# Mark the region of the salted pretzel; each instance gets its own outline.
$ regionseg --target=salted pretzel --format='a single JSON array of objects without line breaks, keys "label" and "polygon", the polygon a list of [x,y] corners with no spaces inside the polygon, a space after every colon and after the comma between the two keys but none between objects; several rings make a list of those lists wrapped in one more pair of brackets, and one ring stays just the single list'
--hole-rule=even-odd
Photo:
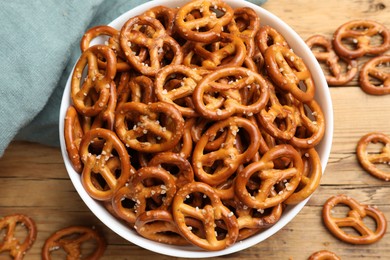
[{"label": "salted pretzel", "polygon": [[[261,141],[259,149],[259,154],[262,155],[266,153],[269,149],[277,145],[276,140],[273,136],[269,134],[262,128],[260,129],[261,137]],[[258,122],[258,120],[254,120],[254,122]]]},{"label": "salted pretzel", "polygon": [[302,201],[310,196],[317,188],[319,186],[322,175],[322,171],[321,164],[319,156],[317,152],[314,148],[311,148],[306,151],[302,151],[302,159],[304,166],[302,175],[301,180],[297,188],[287,199],[284,203],[289,204],[296,204]]},{"label": "salted pretzel", "polygon": [[178,154],[183,158],[188,159],[192,154],[193,149],[194,145],[191,134],[192,123],[188,120],[184,123],[184,128],[182,137],[175,147],[171,150],[173,152]]},{"label": "salted pretzel", "polygon": [[390,59],[390,55],[383,55],[371,59],[365,63],[363,67],[361,68],[359,78],[359,82],[361,89],[365,92],[369,94],[375,95],[379,95],[390,94],[390,73],[385,70],[389,68]]},{"label": "salted pretzel", "polygon": [[[339,195],[330,197],[325,203],[323,207],[322,217],[326,226],[331,233],[339,239],[345,242],[353,244],[371,244],[381,239],[386,232],[387,226],[387,221],[383,213],[375,207],[367,205],[361,204],[352,198],[340,193]],[[332,216],[332,209],[338,204],[347,205],[350,209],[346,217],[336,217]],[[375,222],[376,226],[375,230],[370,229],[362,220],[366,217],[371,217]],[[349,227],[354,229],[359,233],[358,235],[350,234],[344,231],[342,227]]]},{"label": "salted pretzel", "polygon": [[326,250],[321,250],[312,254],[308,259],[309,260],[341,260],[341,258],[334,253],[330,251]]},{"label": "salted pretzel", "polygon": [[[104,45],[96,45],[92,46],[82,53],[74,68],[71,81],[71,97],[74,105],[78,112],[85,116],[95,116],[105,108],[109,99],[111,84],[116,74],[116,66],[117,60],[114,51],[110,48]],[[86,100],[91,91],[96,91],[98,95],[98,99],[91,105],[86,105]],[[106,61],[106,67],[103,75],[98,66],[98,56],[102,55]],[[89,71],[84,79],[82,73],[87,66]]]},{"label": "salted pretzel", "polygon": [[[200,139],[204,133],[214,122],[214,121],[202,118],[193,118],[195,119],[191,119],[191,137],[194,143],[197,143]],[[223,132],[220,131],[217,136],[213,137],[213,140],[209,140],[206,145],[204,149],[206,150],[204,151],[212,151],[218,149],[224,143],[226,139],[227,131],[223,131]]]},{"label": "salted pretzel", "polygon": [[[182,235],[193,244],[198,246],[204,249],[212,251],[221,250],[234,244],[238,236],[239,230],[237,220],[233,213],[228,208],[224,206],[219,197],[215,193],[212,187],[202,182],[193,182],[187,184],[178,190],[174,198],[172,206],[172,211],[173,217]],[[199,220],[203,223],[205,231],[205,238],[200,237],[191,231],[185,220],[187,218],[191,218]],[[203,199],[204,204],[197,208],[185,202],[188,197],[195,193],[202,193],[207,199]],[[226,233],[222,238],[218,238],[218,235],[216,227],[216,221],[222,221],[226,229]]]},{"label": "salted pretzel", "polygon": [[105,107],[99,114],[92,118],[90,129],[99,128],[104,128],[108,129],[112,131],[114,130],[115,112],[118,98],[117,97],[117,90],[115,83],[112,81],[110,85],[110,92],[109,99],[106,106]]},{"label": "salted pretzel", "polygon": [[[248,162],[257,151],[259,147],[259,139],[260,133],[256,125],[250,121],[241,117],[231,117],[231,118],[214,123],[202,136],[196,145],[193,152],[192,163],[194,172],[197,178],[210,185],[216,185],[222,183],[232,175],[242,163]],[[227,133],[225,141],[218,149],[211,151],[205,151],[205,147],[209,140],[214,138],[221,129],[228,132]],[[248,145],[244,151],[237,149],[236,144],[237,136],[239,131],[244,132],[249,140],[247,140]]]},{"label": "salted pretzel", "polygon": [[[173,148],[161,153],[166,153],[164,152],[175,154],[175,157],[179,156],[182,158],[187,160],[192,154],[193,146],[193,142],[191,134],[191,130],[192,124],[190,120],[186,120],[184,126],[183,135],[179,141]],[[138,159],[135,163],[139,163],[140,166],[143,167],[148,165],[150,160],[156,155],[160,153],[137,152],[135,155]]]},{"label": "salted pretzel", "polygon": [[[244,228],[240,228],[240,232],[238,235],[237,241],[242,241],[261,232],[262,231],[264,231],[264,228],[250,228],[242,227]],[[272,213],[268,216],[264,216],[265,222],[267,221],[277,223],[275,222],[279,221],[279,218],[275,218],[275,217],[274,213]],[[243,217],[240,224],[240,219],[238,219],[239,223],[239,225],[245,225],[245,221],[247,220],[245,217]],[[278,206],[271,209],[279,209],[279,207],[282,208],[282,205]],[[250,223],[250,217],[248,217],[248,222]],[[257,214],[257,210],[253,209],[252,210],[252,211],[256,211]],[[263,222],[261,217],[260,219],[261,221],[259,222]],[[282,211],[280,211],[280,214],[282,214]],[[272,224],[268,225],[271,226],[272,226]]]},{"label": "salted pretzel", "polygon": [[119,42],[119,31],[114,28],[110,26],[104,25],[98,25],[87,30],[84,34],[80,42],[80,46],[81,52],[83,52],[87,50],[90,46],[92,40],[97,37],[102,35],[111,37],[108,39],[107,44],[110,44],[114,46],[112,49],[115,51],[120,49]]},{"label": "salted pretzel", "polygon": [[[290,49],[284,46],[274,44],[266,49],[264,56],[267,65],[266,68],[270,78],[282,89],[291,92],[295,98],[302,102],[307,102],[313,99],[315,92],[315,86],[310,72],[303,60],[303,59],[296,54]],[[301,88],[301,84],[305,86]]]},{"label": "salted pretzel", "polygon": [[173,196],[176,191],[175,178],[168,172],[162,168],[154,166],[144,166],[139,169],[134,177],[125,185],[115,192],[111,201],[112,205],[112,210],[114,211],[116,216],[126,221],[133,228],[138,216],[151,210],[167,210],[171,203]]},{"label": "salted pretzel", "polygon": [[[187,102],[186,98],[191,98],[194,90],[197,84],[203,77],[197,71],[183,65],[167,65],[158,72],[156,76],[155,83],[155,91],[157,98],[161,101],[167,102],[175,105],[182,114],[184,116],[193,117],[197,115],[197,114],[193,107],[187,103],[181,104],[179,101],[183,100]],[[168,83],[173,82],[172,75],[175,75],[174,81],[176,82],[172,85]]]},{"label": "salted pretzel", "polygon": [[[107,103],[103,107],[103,109],[94,116],[87,116],[83,115],[78,112],[79,117],[82,130],[86,132],[91,129],[96,128],[106,128],[110,130],[113,130],[115,114],[115,110],[117,102],[117,95],[115,82],[111,81],[109,89],[109,97]],[[85,99],[84,103],[86,107],[91,106],[97,102],[99,98],[98,93],[92,89]]]},{"label": "salted pretzel", "polygon": [[[168,172],[162,168],[150,166],[151,167],[144,167],[140,168],[127,184],[117,191],[113,197],[112,202],[113,208],[117,215],[131,224],[135,223],[136,219],[139,215],[152,209],[156,209],[167,210],[176,192],[176,186],[174,177]],[[128,207],[121,203],[126,199],[131,201],[131,205]],[[153,205],[151,205],[146,201],[153,198]]]},{"label": "salted pretzel", "polygon": [[[281,104],[276,92],[275,88],[271,82],[267,80],[268,86],[269,96],[269,100],[267,105],[256,115],[262,127],[271,135],[275,138],[285,140],[289,140],[295,135],[296,129],[298,123],[296,117],[296,110],[295,106],[291,106],[286,104]],[[276,122],[283,122],[283,124],[279,124]]]},{"label": "salted pretzel", "polygon": [[[109,36],[108,40],[104,44],[111,48],[117,56],[117,71],[127,71],[131,69],[130,65],[125,61],[125,57],[119,44],[119,36],[120,32],[114,28],[110,26],[104,25],[100,25],[93,27],[86,31],[82,38],[80,42],[80,48],[82,52],[86,51],[90,46],[92,40],[100,36]],[[99,59],[98,61],[99,67],[105,69],[107,65],[103,60]]]},{"label": "salted pretzel", "polygon": [[[287,199],[295,190],[298,186],[300,182],[303,170],[303,164],[300,154],[290,145],[281,144],[274,147],[264,154],[259,162],[254,162],[245,167],[236,177],[235,186],[236,195],[243,203],[249,207],[259,209],[264,209],[278,205]],[[283,157],[289,158],[292,162],[292,165],[283,169],[278,169],[273,166],[275,166],[273,161]],[[247,186],[253,176],[255,176],[261,179],[259,186],[254,192],[253,194],[249,193]],[[277,190],[278,194],[271,197],[272,191],[277,183],[284,183],[281,189]]]},{"label": "salted pretzel", "polygon": [[217,195],[219,196],[221,200],[229,200],[234,198],[235,197],[234,184],[234,180],[235,176],[233,174],[232,176],[221,183],[217,185],[213,186],[212,186]]},{"label": "salted pretzel", "polygon": [[216,41],[209,43],[196,42],[194,45],[194,54],[201,58],[201,67],[205,69],[212,70],[223,67],[238,66],[242,65],[247,55],[246,47],[242,39],[238,36],[230,34],[225,33],[221,33],[220,38]]},{"label": "salted pretzel", "polygon": [[118,106],[117,111],[115,128],[120,139],[129,147],[142,152],[158,152],[167,151],[173,148],[180,140],[183,134],[184,128],[184,120],[180,112],[174,105],[164,102],[156,102],[148,104],[137,102],[128,102]]},{"label": "salted pretzel", "polygon": [[[94,228],[92,228],[81,226],[71,226],[57,231],[50,236],[45,242],[43,246],[41,255],[43,260],[48,260],[53,259],[51,256],[52,252],[58,250],[63,249],[66,253],[67,259],[99,259],[104,254],[106,247],[106,242],[103,236],[97,232]],[[94,250],[88,255],[85,247],[90,244],[94,244]]]},{"label": "salted pretzel", "polygon": [[[251,162],[259,161],[261,156],[267,152],[268,150],[276,145],[275,140],[276,139],[269,134],[260,126],[259,127],[260,132],[259,147],[258,152],[252,157]],[[249,117],[249,120],[253,122],[255,124],[260,125],[259,121],[254,117]]]},{"label": "salted pretzel", "polygon": [[[164,58],[167,52],[164,48],[168,48],[174,54],[169,64],[179,64],[182,62],[183,56],[180,46],[172,37],[168,35],[160,21],[152,17],[144,15],[140,15],[129,19],[123,26],[120,33],[120,44],[126,57],[128,62],[138,71],[144,75],[150,76],[154,76],[164,64]],[[141,57],[135,48],[144,48],[148,53],[149,59],[147,60],[141,58]],[[144,33],[141,29],[144,27],[148,27]]]},{"label": "salted pretzel", "polygon": [[[356,20],[347,22],[342,25],[334,32],[333,39],[333,47],[337,54],[348,59],[355,59],[361,57],[365,55],[377,55],[383,53],[389,49],[390,49],[390,31],[383,25],[377,22],[369,20]],[[372,38],[379,35],[381,38],[381,42],[375,45],[370,42]],[[349,43],[345,43],[346,40]]]},{"label": "salted pretzel", "polygon": [[255,43],[255,36],[259,30],[260,26],[260,19],[257,14],[252,8],[247,7],[238,8],[234,9],[234,16],[230,23],[226,26],[230,34],[233,34],[239,37],[244,41],[246,48],[247,57],[253,57],[256,48]]},{"label": "salted pretzel", "polygon": [[[176,192],[176,181],[172,174],[161,167],[151,166],[143,167],[138,170],[136,175],[133,177],[129,183],[129,189],[131,189],[132,194],[132,198],[137,202],[135,206],[138,215],[148,210],[147,205],[147,199],[160,197],[162,201],[156,200],[158,204],[155,207],[158,209],[168,209],[174,196]],[[147,180],[153,180],[152,184],[147,184]]]},{"label": "salted pretzel", "polygon": [[[125,146],[113,131],[101,128],[95,128],[85,133],[81,141],[79,150],[81,159],[84,165],[81,178],[83,186],[90,196],[97,200],[102,200],[102,201],[111,199],[115,191],[124,185],[132,174],[135,172],[134,168],[131,166],[129,156]],[[103,144],[101,150],[95,151],[91,151],[90,146],[94,143],[96,139],[102,140]],[[104,183],[101,182],[100,179],[104,179]]]},{"label": "salted pretzel", "polygon": [[[268,86],[264,78],[259,74],[243,67],[225,67],[206,75],[197,85],[193,93],[193,99],[196,111],[204,117],[209,119],[216,120],[226,119],[234,114],[252,115],[259,112],[266,104],[268,102],[269,94],[267,90]],[[254,92],[252,100],[243,100],[240,92],[245,90]],[[211,96],[209,93],[215,93],[215,92],[219,93],[220,97]]]},{"label": "salted pretzel", "polygon": [[128,72],[123,72],[120,77],[118,87],[118,105],[124,103],[131,101],[137,102],[141,102],[147,104],[151,102],[155,102],[154,88],[154,84],[153,80],[148,77],[143,75],[137,76],[132,75]]},{"label": "salted pretzel", "polygon": [[[78,152],[80,144],[82,138],[85,133],[92,129],[97,128],[104,128],[112,131],[114,126],[115,111],[117,100],[116,90],[115,83],[113,82],[111,83],[110,94],[106,107],[95,116],[84,116],[76,112],[78,117],[73,119],[70,117],[67,120],[66,124],[70,124],[67,126],[64,125],[64,129],[69,127],[68,131],[72,131],[80,137],[76,139],[73,139],[77,136],[75,135],[69,140],[74,140],[76,145],[76,146],[72,148],[77,148]],[[95,139],[93,143],[91,143],[91,148],[97,150],[101,149],[103,144],[102,140]],[[91,104],[97,100],[96,93],[92,92],[90,96],[87,96],[86,104],[88,105]],[[70,160],[77,160],[77,157],[81,157],[74,154],[71,151],[67,153]],[[70,111],[67,111],[67,116],[72,116],[71,115]],[[79,167],[84,164],[80,161]],[[72,134],[68,132],[64,136]],[[82,169],[80,167],[80,174]],[[74,123],[77,121],[78,119],[78,123]],[[78,128],[80,125],[80,129]],[[73,151],[76,152],[76,150]]]},{"label": "salted pretzel", "polygon": [[[255,66],[255,67],[250,68],[253,70],[262,73],[263,70],[264,71],[265,62],[263,54],[260,52],[258,48],[256,48],[253,57],[250,59],[249,64],[253,62]],[[251,67],[247,65],[249,63],[245,62],[244,65],[249,68]]]},{"label": "salted pretzel", "polygon": [[152,17],[160,21],[166,31],[168,35],[173,35],[174,31],[174,21],[177,10],[176,9],[159,5],[161,6],[156,6],[151,8],[144,13],[145,17],[146,16]]},{"label": "salted pretzel", "polygon": [[[322,35],[313,35],[305,41],[311,50],[318,61],[326,65],[329,70],[330,74],[325,75],[327,83],[330,85],[343,85],[349,82],[354,78],[358,71],[358,64],[356,60],[343,58],[338,56],[334,50],[332,44],[331,40]],[[341,65],[341,64],[341,62],[345,63],[346,68],[344,72]],[[317,46],[324,50],[318,51],[314,50]]]},{"label": "salted pretzel", "polygon": [[264,55],[267,48],[273,45],[280,45],[289,48],[289,46],[287,42],[283,36],[275,29],[272,27],[268,25],[264,25],[259,28],[259,32],[257,33],[255,38],[255,42],[260,51],[261,54]]},{"label": "salted pretzel", "polygon": [[156,154],[148,163],[148,166],[152,166],[161,167],[168,171],[172,175],[175,180],[175,185],[179,188],[186,184],[194,181],[194,174],[190,162],[179,154],[171,152],[164,152]]},{"label": "salted pretzel", "polygon": [[116,191],[112,198],[111,203],[112,209],[114,213],[114,215],[129,224],[130,227],[134,227],[138,214],[136,206],[137,202],[137,201],[132,200],[134,195],[132,191],[129,187],[129,184],[127,184],[122,187]]},{"label": "salted pretzel", "polygon": [[149,239],[162,243],[174,245],[189,245],[190,243],[181,235],[179,230],[169,210],[156,210],[158,209],[145,212],[139,215],[136,220],[134,227],[137,232],[142,236]]},{"label": "salted pretzel", "polygon": [[[187,40],[208,43],[216,40],[219,38],[224,26],[225,26],[232,20],[234,13],[233,8],[221,0],[196,0],[188,2],[178,9],[175,19],[175,28],[180,35]],[[188,19],[191,13],[198,11],[201,17],[191,17],[194,19]],[[217,15],[217,11],[222,14]]]},{"label": "salted pretzel", "polygon": [[[251,70],[252,71],[256,72],[260,72],[261,74],[261,70],[264,64],[263,63],[264,60],[259,60],[257,56],[256,55],[252,58],[248,57],[248,56],[246,57],[242,66]],[[262,56],[261,57],[262,59]]]},{"label": "salted pretzel", "polygon": [[76,110],[73,106],[69,106],[66,113],[64,123],[64,135],[67,153],[72,165],[76,172],[81,173],[83,166],[80,157],[79,152],[79,148],[80,144],[83,134],[83,130],[81,126],[79,116]]},{"label": "salted pretzel", "polygon": [[[356,151],[358,160],[361,165],[367,172],[376,177],[382,180],[386,181],[390,181],[390,172],[379,168],[375,164],[388,164],[390,161],[390,137],[383,133],[377,132],[373,132],[365,135],[359,140]],[[383,147],[379,153],[372,153],[368,151],[368,147],[370,143],[382,143]]]},{"label": "salted pretzel", "polygon": [[[0,253],[9,251],[9,255],[14,259],[21,260],[34,243],[36,239],[37,235],[37,229],[34,220],[27,216],[22,214],[14,214],[0,218],[0,233],[4,233],[4,237],[0,238]],[[27,231],[27,235],[23,241],[19,241],[15,234],[17,226],[23,226]]]},{"label": "salted pretzel", "polygon": [[[313,99],[305,104],[302,103],[298,104],[298,108],[299,114],[297,125],[298,131],[296,131],[296,135],[292,137],[289,141],[289,143],[296,147],[304,149],[315,147],[322,139],[325,133],[325,117],[319,104]],[[299,128],[303,129],[305,132],[305,136],[299,136]]]},{"label": "salted pretzel", "polygon": [[[280,218],[282,214],[283,210],[283,206],[281,203],[275,206],[265,210],[260,210],[253,208],[247,206],[240,200],[235,197],[234,199],[224,200],[224,204],[233,209],[238,221],[240,232],[239,239],[243,239],[247,229],[262,230],[268,228],[276,223]],[[276,196],[277,194],[275,190],[271,191],[271,196]]]},{"label": "salted pretzel", "polygon": [[186,41],[182,47],[183,55],[183,60],[182,65],[192,68],[200,69],[201,67],[201,65],[202,59],[196,55],[195,56],[194,47],[195,43],[190,41]]},{"label": "salted pretzel", "polygon": [[[191,137],[194,142],[197,143],[205,131],[213,122],[212,120],[208,120],[201,117],[197,118],[192,118],[190,119],[191,123]],[[224,140],[225,136],[220,135],[222,136],[216,137],[214,138],[212,142],[213,142],[217,141],[215,140],[221,138],[221,139],[222,140],[218,141],[218,145],[219,145],[224,142]]]}]

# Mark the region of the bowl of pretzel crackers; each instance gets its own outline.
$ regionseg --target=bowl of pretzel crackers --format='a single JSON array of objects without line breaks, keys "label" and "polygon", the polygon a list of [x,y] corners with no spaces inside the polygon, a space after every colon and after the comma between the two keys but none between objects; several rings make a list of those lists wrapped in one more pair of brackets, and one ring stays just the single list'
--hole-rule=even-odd
[{"label": "bowl of pretzel crackers", "polygon": [[89,209],[110,229],[130,242],[152,251],[176,257],[209,257],[230,254],[250,247],[268,238],[286,225],[299,213],[318,186],[329,157],[333,133],[333,114],[331,98],[325,78],[317,61],[303,40],[283,21],[263,8],[246,1],[220,0],[160,0],[147,2],[125,13],[109,24],[89,28],[80,38],[81,54],[66,84],[60,110],[60,129],[61,147],[66,169],[75,188]]}]

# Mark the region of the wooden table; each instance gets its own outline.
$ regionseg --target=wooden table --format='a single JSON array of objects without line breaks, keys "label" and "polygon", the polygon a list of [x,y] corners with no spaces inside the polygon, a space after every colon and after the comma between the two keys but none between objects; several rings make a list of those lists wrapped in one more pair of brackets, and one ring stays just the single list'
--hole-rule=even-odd
[{"label": "wooden table", "polygon": [[[330,234],[324,226],[320,217],[323,203],[332,195],[344,193],[364,203],[378,206],[390,221],[390,183],[379,180],[366,173],[358,164],[355,151],[357,142],[361,136],[372,131],[380,131],[390,135],[390,96],[373,96],[365,94],[358,86],[356,79],[347,86],[334,87],[330,89],[334,107],[334,138],[329,162],[319,188],[298,216],[279,232],[267,240],[253,247],[226,257],[232,259],[307,259],[310,254],[318,250],[327,249],[335,252],[343,259],[390,259],[390,237],[389,230],[383,239],[373,245],[352,245],[341,242]],[[0,160],[0,217],[17,212],[27,214],[35,220],[39,231],[37,240],[25,259],[40,259],[40,251],[45,239],[54,231],[69,225],[94,225],[100,229],[107,238],[108,244],[104,259],[170,259],[168,257],[145,250],[126,241],[108,229],[92,214],[81,200],[68,178],[59,149],[25,142],[13,142]],[[389,12],[390,0],[317,0],[313,1],[303,0],[268,0],[264,7],[283,19],[305,39],[313,34],[321,33],[330,37],[338,26],[353,19],[374,19],[390,27]],[[5,255],[0,255],[1,260]]]}]

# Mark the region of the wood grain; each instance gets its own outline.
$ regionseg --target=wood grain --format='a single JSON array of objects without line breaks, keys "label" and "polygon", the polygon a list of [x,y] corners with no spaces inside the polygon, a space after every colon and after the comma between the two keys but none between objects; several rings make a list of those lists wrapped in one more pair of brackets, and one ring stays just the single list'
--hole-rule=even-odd
[{"label": "wood grain", "polygon": [[[390,220],[390,183],[379,180],[366,173],[358,164],[355,151],[357,142],[361,136],[372,131],[380,131],[390,135],[390,96],[370,96],[361,91],[356,79],[347,86],[335,87],[330,88],[334,109],[334,138],[329,162],[319,188],[313,195],[305,208],[282,230],[267,240],[249,249],[223,257],[230,259],[306,259],[315,251],[325,249],[335,252],[343,259],[390,259],[390,235],[388,231],[383,239],[372,245],[358,246],[340,242],[327,231],[321,220],[322,205],[332,195],[344,193],[363,203],[378,206]],[[0,216],[16,213],[26,213],[36,221],[39,231],[37,240],[25,259],[40,259],[40,251],[45,239],[55,230],[71,225],[81,224],[95,226],[107,237],[108,245],[104,259],[151,259],[160,260],[173,258],[145,250],[126,241],[105,227],[88,209],[78,195],[68,178],[59,149],[26,142],[13,142],[0,160]],[[268,0],[264,7],[284,20],[305,39],[314,34],[320,33],[331,37],[335,29],[343,23],[355,19],[371,19],[382,23],[390,28],[389,12],[390,8],[390,0],[312,0]],[[0,259],[7,258],[0,253]],[[359,64],[365,63],[363,58]]]}]

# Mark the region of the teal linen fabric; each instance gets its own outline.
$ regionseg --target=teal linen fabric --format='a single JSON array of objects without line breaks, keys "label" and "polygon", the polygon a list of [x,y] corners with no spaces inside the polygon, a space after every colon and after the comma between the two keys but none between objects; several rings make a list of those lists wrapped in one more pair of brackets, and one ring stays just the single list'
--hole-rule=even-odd
[{"label": "teal linen fabric", "polygon": [[[11,1],[0,1],[0,21],[2,25],[0,31],[1,54],[0,67],[0,158],[12,140],[25,140],[59,147],[58,121],[60,104],[64,87],[72,68],[80,54],[79,47],[79,41],[82,34],[90,27],[100,24],[107,24],[124,12],[147,1],[148,0],[69,0],[65,1],[55,0],[15,0]],[[251,0],[251,2],[260,5],[267,0]]]}]

